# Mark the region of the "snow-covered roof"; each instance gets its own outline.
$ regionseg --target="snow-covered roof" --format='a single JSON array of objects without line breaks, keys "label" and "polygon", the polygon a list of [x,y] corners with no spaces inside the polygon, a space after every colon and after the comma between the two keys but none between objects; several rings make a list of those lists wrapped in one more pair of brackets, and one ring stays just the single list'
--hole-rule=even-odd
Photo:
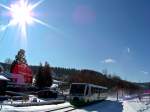
[{"label": "snow-covered roof", "polygon": [[57,88],[58,86],[58,84],[52,84],[51,88]]},{"label": "snow-covered roof", "polygon": [[0,75],[0,80],[10,81],[8,80],[10,79],[8,79],[2,75]]},{"label": "snow-covered roof", "polygon": [[53,80],[53,83],[57,84],[64,83],[68,83],[66,82],[55,80]]},{"label": "snow-covered roof", "polygon": [[11,78],[12,77],[12,73],[4,72],[2,73],[0,73],[0,75],[2,75],[7,78]]}]

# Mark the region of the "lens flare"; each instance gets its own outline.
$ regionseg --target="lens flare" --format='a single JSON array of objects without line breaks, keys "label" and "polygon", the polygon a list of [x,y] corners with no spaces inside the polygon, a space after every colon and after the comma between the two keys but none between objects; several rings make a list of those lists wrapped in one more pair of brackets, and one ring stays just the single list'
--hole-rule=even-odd
[{"label": "lens flare", "polygon": [[49,25],[38,19],[34,17],[34,14],[33,9],[34,9],[41,4],[44,0],[41,0],[34,4],[29,4],[28,0],[19,0],[19,1],[15,3],[10,5],[10,7],[2,4],[0,4],[0,6],[4,8],[9,11],[9,13],[11,17],[11,18],[8,24],[2,27],[1,30],[5,30],[7,27],[12,26],[19,26],[19,28],[21,31],[21,37],[26,38],[27,36],[27,25],[29,25],[35,22],[45,26],[49,26]]}]

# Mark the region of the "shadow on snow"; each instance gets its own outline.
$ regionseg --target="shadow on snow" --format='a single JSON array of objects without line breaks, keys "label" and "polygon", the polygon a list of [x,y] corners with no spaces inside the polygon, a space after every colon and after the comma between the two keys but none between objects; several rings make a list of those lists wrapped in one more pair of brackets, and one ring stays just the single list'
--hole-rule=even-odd
[{"label": "shadow on snow", "polygon": [[106,101],[98,102],[94,103],[82,108],[81,110],[84,110],[90,112],[92,111],[97,112],[123,112],[123,106],[121,102],[116,101],[104,100]]}]

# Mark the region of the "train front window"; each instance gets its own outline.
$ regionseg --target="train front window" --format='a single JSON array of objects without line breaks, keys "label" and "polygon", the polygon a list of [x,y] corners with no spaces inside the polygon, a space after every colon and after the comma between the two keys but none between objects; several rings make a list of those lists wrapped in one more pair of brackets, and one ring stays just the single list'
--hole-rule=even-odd
[{"label": "train front window", "polygon": [[77,84],[73,84],[71,85],[70,94],[73,95],[84,95],[85,85]]}]

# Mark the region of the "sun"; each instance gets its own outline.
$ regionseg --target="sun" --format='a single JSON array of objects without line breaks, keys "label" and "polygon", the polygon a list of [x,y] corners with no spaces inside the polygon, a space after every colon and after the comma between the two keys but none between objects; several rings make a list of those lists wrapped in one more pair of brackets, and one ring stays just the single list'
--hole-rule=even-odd
[{"label": "sun", "polygon": [[10,13],[12,17],[12,22],[13,20],[15,24],[20,24],[21,25],[25,24],[29,24],[33,22],[32,19],[32,10],[28,5],[28,4],[23,1],[19,1],[21,2],[18,4],[11,5],[11,8]]},{"label": "sun", "polygon": [[38,23],[39,23],[45,26],[49,26],[48,25],[35,17],[33,16],[35,15],[33,11],[33,9],[34,9],[41,4],[44,0],[41,0],[34,4],[31,4],[27,1],[29,0],[20,0],[15,3],[10,5],[11,6],[5,6],[7,5],[0,4],[0,6],[8,10],[10,12],[8,12],[11,18],[8,24],[2,27],[4,28],[1,29],[5,30],[7,27],[12,26],[19,26],[19,28],[21,31],[21,35],[23,36],[20,36],[26,38],[27,36],[27,25],[29,25],[35,22]]}]

